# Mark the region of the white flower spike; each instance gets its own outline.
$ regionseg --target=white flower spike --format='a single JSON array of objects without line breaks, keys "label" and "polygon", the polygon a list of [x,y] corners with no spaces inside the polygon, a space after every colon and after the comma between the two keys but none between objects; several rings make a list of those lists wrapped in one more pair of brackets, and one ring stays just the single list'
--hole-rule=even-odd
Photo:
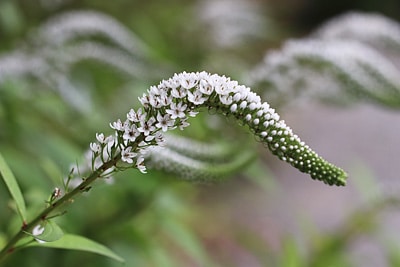
[{"label": "white flower spike", "polygon": [[[162,145],[162,133],[177,128],[183,129],[189,125],[187,121],[188,116],[194,116],[197,109],[201,107],[215,108],[225,115],[233,116],[243,124],[248,126],[255,135],[280,159],[289,163],[300,171],[310,174],[312,178],[330,185],[345,185],[347,176],[343,170],[324,160],[299,139],[272,108],[265,102],[261,102],[261,98],[247,87],[241,85],[227,77],[205,72],[188,73],[184,72],[164,81],[157,86],[152,87],[138,100],[142,103],[146,103],[138,111],[130,110],[125,122],[118,121],[110,124],[112,128],[116,130],[116,137],[112,149],[108,148],[110,153],[121,158],[126,163],[134,165],[142,172],[146,172],[143,156],[149,147]],[[161,103],[160,98],[169,100]]]}]

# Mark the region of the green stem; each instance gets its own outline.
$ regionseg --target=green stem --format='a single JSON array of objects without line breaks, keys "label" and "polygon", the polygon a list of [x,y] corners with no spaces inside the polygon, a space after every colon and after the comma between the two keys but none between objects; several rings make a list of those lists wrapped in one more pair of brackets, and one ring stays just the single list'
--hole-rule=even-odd
[{"label": "green stem", "polygon": [[92,183],[98,178],[107,170],[115,165],[121,157],[119,154],[112,159],[102,164],[98,169],[94,171],[78,186],[66,194],[58,200],[46,208],[44,210],[28,223],[24,224],[21,228],[10,240],[7,244],[0,252],[0,261],[4,260],[4,258],[12,253],[16,250],[16,243],[26,236],[26,232],[30,231],[37,225],[42,221],[48,219],[50,214],[58,208],[72,199],[76,195],[80,193],[84,192],[88,189],[90,184]]}]

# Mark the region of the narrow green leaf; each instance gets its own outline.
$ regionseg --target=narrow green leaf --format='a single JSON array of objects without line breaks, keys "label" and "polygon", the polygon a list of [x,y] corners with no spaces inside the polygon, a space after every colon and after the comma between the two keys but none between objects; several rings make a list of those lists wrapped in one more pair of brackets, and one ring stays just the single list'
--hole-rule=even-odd
[{"label": "narrow green leaf", "polygon": [[304,262],[300,255],[299,246],[298,246],[293,238],[286,238],[283,242],[283,247],[282,254],[279,266],[285,267],[289,267],[302,266]]},{"label": "narrow green leaf", "polygon": [[85,251],[94,253],[102,255],[111,258],[120,262],[124,262],[124,259],[123,259],[108,248],[103,245],[91,240],[84,237],[70,234],[64,234],[62,238],[58,240],[53,242],[39,243],[33,243],[29,246],[46,247],[50,248],[67,249]]},{"label": "narrow green leaf", "polygon": [[44,229],[41,234],[37,234],[33,233],[33,236],[37,239],[41,241],[48,242],[54,242],[62,238],[64,234],[62,230],[55,222],[51,221],[47,221],[42,224],[44,225],[38,225],[37,228],[44,227]]},{"label": "narrow green leaf", "polygon": [[21,218],[23,224],[24,223],[26,222],[26,209],[24,199],[22,195],[21,191],[15,178],[11,170],[4,159],[0,153],[0,173],[12,197],[16,204],[18,212]]}]

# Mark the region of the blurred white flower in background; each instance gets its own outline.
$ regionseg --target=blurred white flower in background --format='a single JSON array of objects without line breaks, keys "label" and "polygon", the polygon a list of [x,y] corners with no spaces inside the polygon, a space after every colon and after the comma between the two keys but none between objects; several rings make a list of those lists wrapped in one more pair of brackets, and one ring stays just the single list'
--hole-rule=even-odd
[{"label": "blurred white flower in background", "polygon": [[209,0],[205,1],[201,1],[197,7],[198,15],[199,20],[210,30],[210,37],[214,44],[222,48],[234,47],[243,44],[250,38],[263,38],[268,32],[268,23],[267,16],[263,14],[261,5],[255,1],[233,0]]}]

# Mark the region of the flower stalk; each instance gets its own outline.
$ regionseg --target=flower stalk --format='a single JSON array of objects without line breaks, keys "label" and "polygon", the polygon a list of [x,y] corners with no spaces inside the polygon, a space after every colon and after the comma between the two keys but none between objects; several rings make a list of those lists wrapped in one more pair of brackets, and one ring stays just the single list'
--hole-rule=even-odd
[{"label": "flower stalk", "polygon": [[22,226],[20,230],[0,252],[0,260],[19,248],[16,244],[39,224],[50,219],[56,210],[80,193],[86,192],[91,188],[91,184],[99,178],[108,176],[113,172],[133,167],[146,174],[145,156],[149,149],[155,146],[162,146],[164,142],[163,132],[177,128],[183,129],[188,126],[188,117],[196,115],[199,108],[205,107],[218,110],[224,115],[235,117],[240,123],[248,126],[255,136],[268,147],[270,151],[280,159],[289,163],[301,171],[309,174],[313,178],[330,185],[345,185],[347,174],[341,169],[326,161],[320,157],[295,135],[292,131],[272,108],[257,95],[248,88],[224,76],[203,72],[189,73],[183,72],[163,81],[157,86],[151,86],[147,93],[138,99],[143,106],[136,110],[132,109],[127,113],[127,118],[123,123],[120,119],[110,124],[116,134],[106,137],[101,133],[96,135],[97,141],[90,144],[91,154],[90,175],[84,178],[81,183],[69,191],[66,185],[66,192],[62,197],[57,190],[57,198],[53,197],[46,208],[32,220]]},{"label": "flower stalk", "polygon": [[42,222],[51,219],[54,212],[62,206],[70,201],[77,195],[81,193],[86,192],[92,183],[97,179],[101,177],[104,172],[112,167],[120,160],[120,156],[116,156],[116,157],[106,162],[96,170],[91,173],[88,177],[84,179],[80,185],[76,187],[72,190],[68,192],[57,200],[52,203],[39,214],[29,222],[23,225],[19,231],[12,237],[4,248],[0,252],[0,263],[7,255],[11,254],[17,250],[24,247],[24,245],[20,246],[15,245],[23,238],[28,235],[25,233],[32,231],[34,227],[38,225]]}]

